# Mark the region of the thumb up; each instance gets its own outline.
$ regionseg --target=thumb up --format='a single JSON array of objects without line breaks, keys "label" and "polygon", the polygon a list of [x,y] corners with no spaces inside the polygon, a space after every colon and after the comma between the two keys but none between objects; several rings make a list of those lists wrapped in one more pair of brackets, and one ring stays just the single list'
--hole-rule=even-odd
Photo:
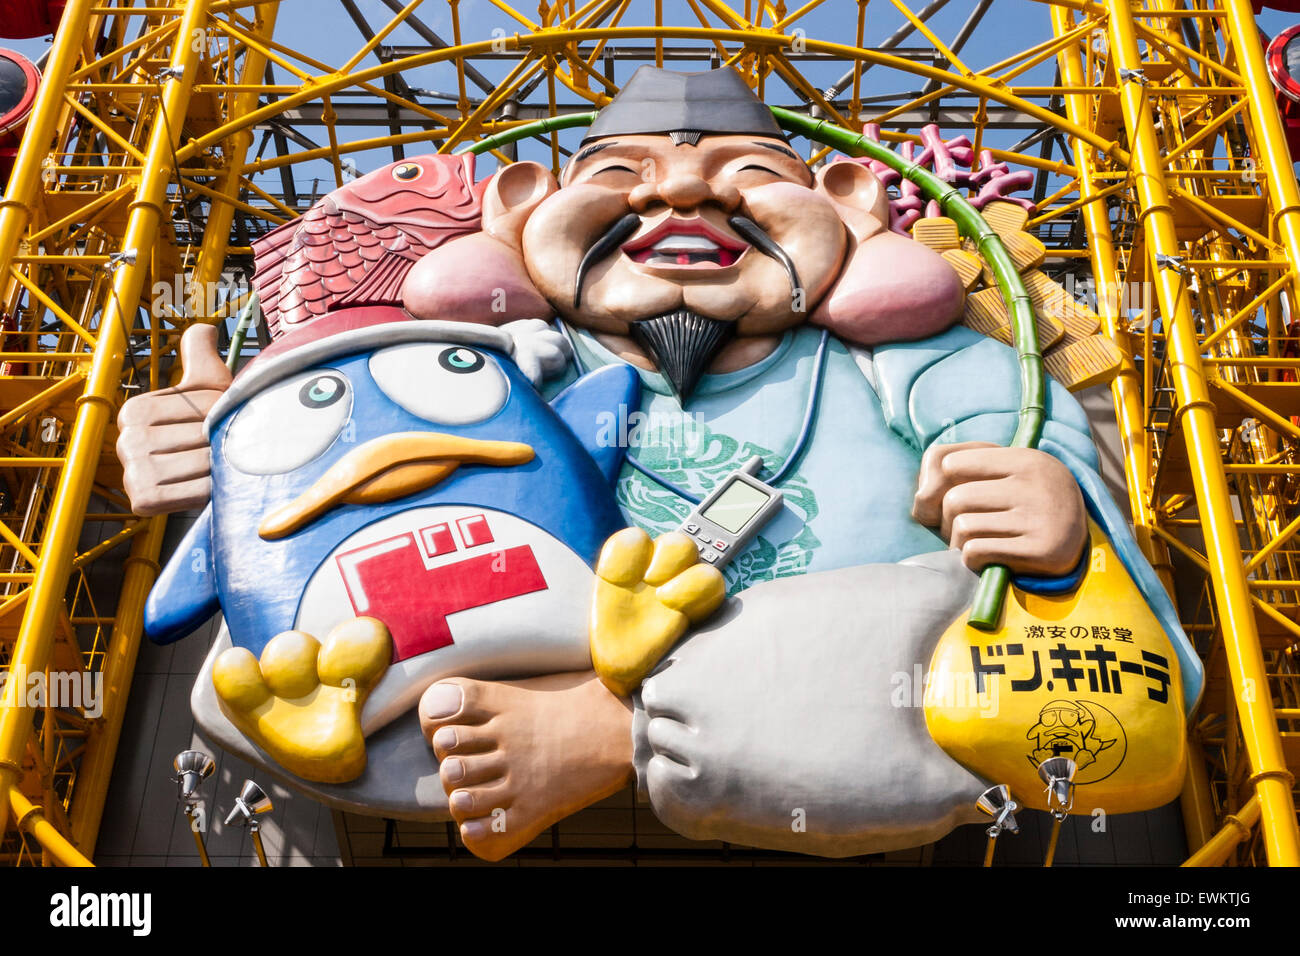
[{"label": "thumb up", "polygon": [[124,469],[124,486],[134,512],[141,515],[163,514],[204,507],[211,493],[209,448],[202,430],[203,419],[233,379],[216,348],[217,327],[198,323],[185,331],[179,344],[183,373],[178,385],[133,397],[124,403],[118,415],[119,436],[115,449]]}]

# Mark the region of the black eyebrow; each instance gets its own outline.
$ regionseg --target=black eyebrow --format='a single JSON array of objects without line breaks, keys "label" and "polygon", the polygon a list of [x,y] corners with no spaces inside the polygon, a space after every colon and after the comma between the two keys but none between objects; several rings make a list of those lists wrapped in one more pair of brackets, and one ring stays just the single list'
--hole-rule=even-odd
[{"label": "black eyebrow", "polygon": [[782,154],[799,162],[804,162],[801,158],[791,150],[783,146],[772,143],[759,142],[754,144],[760,147],[768,149]]},{"label": "black eyebrow", "polygon": [[596,143],[582,150],[573,158],[572,162],[578,162],[595,154],[602,150],[614,145],[616,143],[607,141],[608,142]]}]

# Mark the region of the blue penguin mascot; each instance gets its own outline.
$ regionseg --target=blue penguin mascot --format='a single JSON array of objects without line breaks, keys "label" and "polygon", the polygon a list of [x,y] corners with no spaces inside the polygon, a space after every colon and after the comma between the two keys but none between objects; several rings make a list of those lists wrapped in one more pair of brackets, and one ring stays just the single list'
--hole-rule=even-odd
[{"label": "blue penguin mascot", "polygon": [[599,437],[618,406],[636,407],[639,379],[629,366],[609,366],[578,380],[548,405],[534,388],[546,373],[562,369],[568,343],[539,319],[494,326],[410,319],[398,308],[368,307],[331,313],[274,343],[243,370],[206,419],[212,458],[213,498],[161,574],[146,604],[145,631],[158,643],[186,636],[220,608],[225,621],[190,698],[200,728],[218,743],[335,805],[418,818],[441,800],[432,755],[415,727],[414,706],[425,688],[444,676],[511,677],[591,668],[586,625],[595,563],[604,540],[624,526],[612,489],[624,449]]}]

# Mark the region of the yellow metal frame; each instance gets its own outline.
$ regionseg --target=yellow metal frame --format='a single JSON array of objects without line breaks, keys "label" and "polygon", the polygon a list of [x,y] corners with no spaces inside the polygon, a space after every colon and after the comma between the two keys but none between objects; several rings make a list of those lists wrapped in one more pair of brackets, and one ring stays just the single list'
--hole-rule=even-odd
[{"label": "yellow metal frame", "polygon": [[[1017,109],[1069,139],[1070,161],[994,150],[994,159],[1049,173],[1063,182],[1041,205],[1030,226],[1047,230],[1077,214],[1086,243],[1052,250],[1058,263],[1087,263],[1096,284],[1098,312],[1126,359],[1112,389],[1137,540],[1173,595],[1207,663],[1208,686],[1191,731],[1196,754],[1182,803],[1194,863],[1300,861],[1292,776],[1300,759],[1300,550],[1289,546],[1300,527],[1300,409],[1283,388],[1300,374],[1300,343],[1284,320],[1300,301],[1300,198],[1248,0],[1041,0],[1051,32],[1002,62],[977,66],[954,54],[903,0],[890,1],[949,63],[943,68],[863,46],[870,4],[862,0],[844,17],[853,43],[833,43],[795,32],[827,0],[654,3],[650,22],[630,23],[630,0],[545,0],[526,13],[504,0],[493,5],[517,25],[515,35],[467,43],[454,0],[450,45],[376,62],[380,45],[420,4],[409,2],[337,68],[275,40],[275,0],[176,0],[168,5],[70,0],[0,212],[0,306],[19,326],[0,341],[0,361],[25,373],[0,376],[0,475],[24,501],[23,521],[0,520],[0,665],[31,674],[79,660],[104,673],[105,713],[95,722],[58,708],[29,706],[10,680],[0,719],[0,832],[13,806],[49,863],[92,857],[139,643],[143,602],[156,574],[164,523],[127,514],[111,455],[112,415],[130,387],[166,385],[176,341],[187,322],[225,320],[207,313],[200,293],[178,315],[137,323],[151,283],[182,275],[202,289],[220,277],[231,254],[230,229],[237,212],[275,225],[298,212],[254,180],[271,170],[325,158],[342,184],[344,155],[414,143],[446,152],[527,121],[499,108],[530,86],[554,115],[562,96],[591,109],[617,91],[598,66],[607,45],[652,41],[658,63],[672,43],[694,42],[741,72],[762,96],[783,83],[828,119],[858,129],[968,93],[979,105],[969,121],[978,152],[991,104]],[[319,107],[328,145],[274,158],[248,158],[254,126],[311,104]],[[349,91],[423,120],[427,128],[385,137],[343,135],[336,104]],[[906,72],[932,85],[912,101],[874,112],[862,105],[862,71],[869,66]],[[398,93],[397,75],[435,62],[455,65],[457,103],[430,105]],[[795,44],[851,66],[847,108],[828,101],[790,54]],[[513,69],[476,105],[466,93],[475,60],[495,49],[516,53]],[[99,560],[125,568],[112,607],[97,606],[85,574]],[[201,240],[179,231],[187,201],[198,198],[210,209]],[[1055,60],[1061,80],[1050,85],[1019,82],[1029,70]],[[1139,313],[1124,293],[1149,282],[1155,302]],[[884,130],[888,142],[919,141],[914,130]],[[553,167],[562,161],[558,135],[543,144]],[[269,66],[283,81],[262,82]]]}]

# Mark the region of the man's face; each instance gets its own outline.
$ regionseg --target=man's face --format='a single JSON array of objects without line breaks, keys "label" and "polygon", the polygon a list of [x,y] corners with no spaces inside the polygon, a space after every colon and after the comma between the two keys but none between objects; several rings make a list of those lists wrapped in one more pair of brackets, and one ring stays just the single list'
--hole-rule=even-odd
[{"label": "man's face", "polygon": [[[833,283],[844,262],[848,241],[847,231],[831,203],[812,187],[812,177],[805,163],[779,139],[733,135],[703,136],[696,145],[675,145],[667,134],[603,138],[579,151],[563,175],[562,186],[532,213],[523,232],[523,255],[530,277],[558,313],[578,326],[625,335],[631,322],[684,308],[710,318],[736,322],[739,336],[769,334],[800,324]],[[575,280],[584,256],[594,243],[630,211],[640,217],[639,227],[614,250],[590,266],[582,284],[580,309],[574,307]],[[794,290],[787,266],[748,243],[727,222],[735,214],[751,219],[790,256],[803,288]]]}]

